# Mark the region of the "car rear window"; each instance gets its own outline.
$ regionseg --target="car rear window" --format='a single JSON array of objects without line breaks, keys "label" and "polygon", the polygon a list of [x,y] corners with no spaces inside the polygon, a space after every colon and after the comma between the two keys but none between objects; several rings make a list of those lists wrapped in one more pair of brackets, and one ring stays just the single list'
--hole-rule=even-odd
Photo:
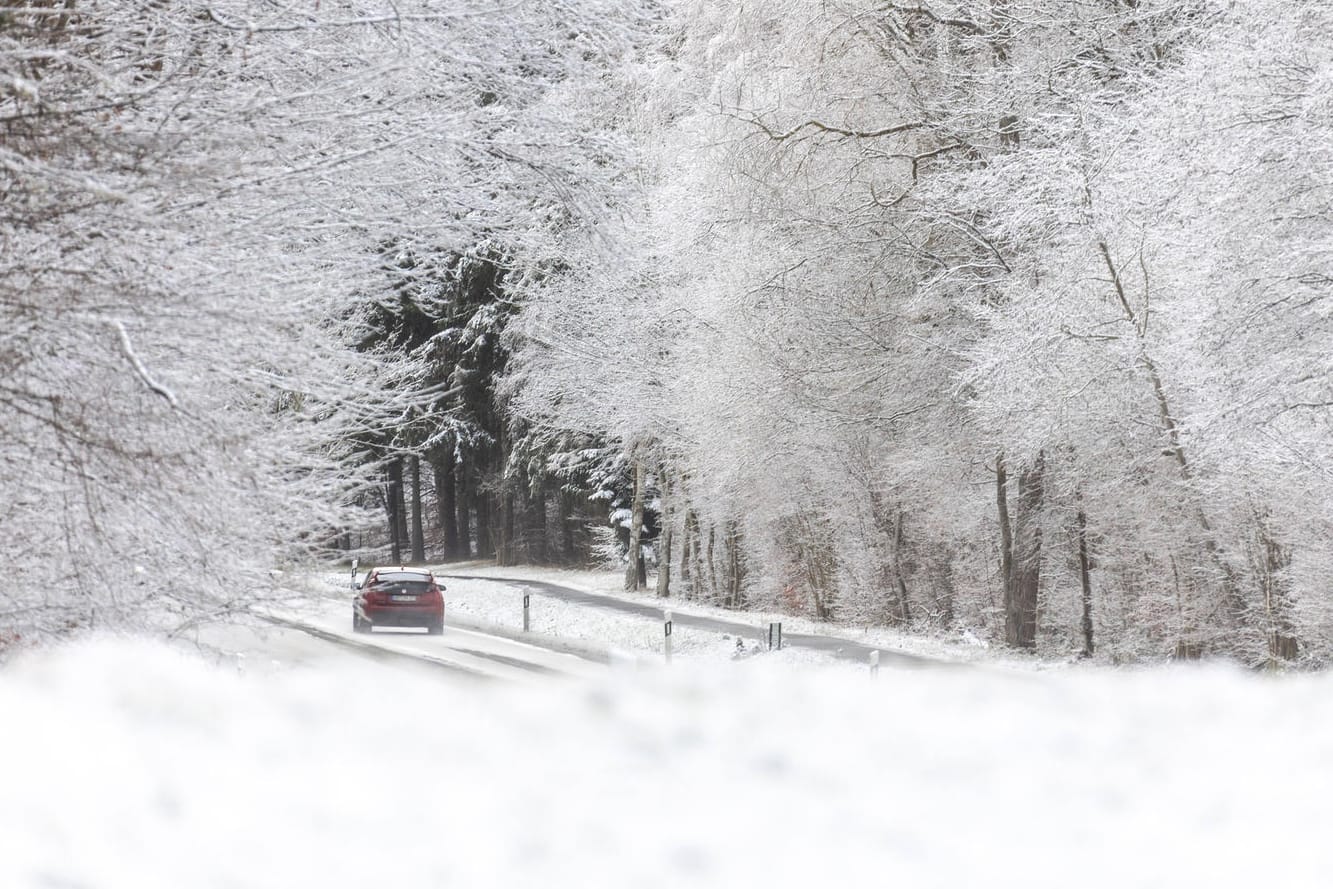
[{"label": "car rear window", "polygon": [[376,577],[376,583],[381,584],[405,582],[409,582],[422,583],[428,586],[431,582],[431,576],[417,572],[380,572]]},{"label": "car rear window", "polygon": [[427,581],[416,580],[418,581],[400,581],[378,582],[372,585],[372,589],[394,593],[424,594],[430,591],[432,584]]}]

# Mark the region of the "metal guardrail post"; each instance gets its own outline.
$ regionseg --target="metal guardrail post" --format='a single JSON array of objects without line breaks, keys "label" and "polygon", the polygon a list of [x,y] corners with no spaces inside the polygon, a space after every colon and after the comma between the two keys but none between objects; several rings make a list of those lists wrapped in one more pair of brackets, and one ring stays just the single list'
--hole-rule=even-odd
[{"label": "metal guardrail post", "polygon": [[673,627],[672,612],[669,610],[664,610],[663,614],[664,620],[664,641],[665,663],[670,664],[672,660],[672,633]]}]

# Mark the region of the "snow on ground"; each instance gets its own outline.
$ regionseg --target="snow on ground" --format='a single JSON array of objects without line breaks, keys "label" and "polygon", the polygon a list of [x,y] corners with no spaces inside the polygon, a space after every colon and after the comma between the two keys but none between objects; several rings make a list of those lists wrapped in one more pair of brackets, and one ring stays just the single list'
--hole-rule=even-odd
[{"label": "snow on ground", "polygon": [[1214,665],[1134,671],[1077,669],[1014,673],[993,669],[884,671],[874,680],[863,671],[758,658],[609,672],[600,680],[495,685],[456,681],[346,656],[253,673],[144,641],[103,638],[20,656],[0,670],[1,754],[8,766],[0,801],[0,885],[12,889],[224,889],[494,887],[716,887],[761,886],[1060,887],[1324,885],[1332,862],[1333,676],[1261,677]]}]

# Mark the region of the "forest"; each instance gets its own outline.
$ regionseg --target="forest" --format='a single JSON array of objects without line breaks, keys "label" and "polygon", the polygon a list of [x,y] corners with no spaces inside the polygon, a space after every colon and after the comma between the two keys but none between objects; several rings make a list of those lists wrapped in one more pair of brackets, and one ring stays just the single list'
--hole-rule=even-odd
[{"label": "forest", "polygon": [[278,586],[275,568],[350,559],[619,566],[628,590],[941,636],[966,633],[1045,657],[1131,662],[1223,656],[1251,666],[1325,666],[1333,648],[1333,7],[1322,0],[756,0],[9,0],[0,10],[0,519],[11,575],[0,596],[0,640],[109,627],[180,629],[246,612]]}]

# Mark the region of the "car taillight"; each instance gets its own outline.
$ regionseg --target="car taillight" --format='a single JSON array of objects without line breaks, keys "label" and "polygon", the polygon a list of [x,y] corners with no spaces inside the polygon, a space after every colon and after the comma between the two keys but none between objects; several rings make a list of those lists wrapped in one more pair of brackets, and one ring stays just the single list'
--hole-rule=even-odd
[{"label": "car taillight", "polygon": [[432,586],[428,592],[427,597],[429,601],[433,604],[438,602],[442,603],[443,599],[441,589],[437,586]]}]

